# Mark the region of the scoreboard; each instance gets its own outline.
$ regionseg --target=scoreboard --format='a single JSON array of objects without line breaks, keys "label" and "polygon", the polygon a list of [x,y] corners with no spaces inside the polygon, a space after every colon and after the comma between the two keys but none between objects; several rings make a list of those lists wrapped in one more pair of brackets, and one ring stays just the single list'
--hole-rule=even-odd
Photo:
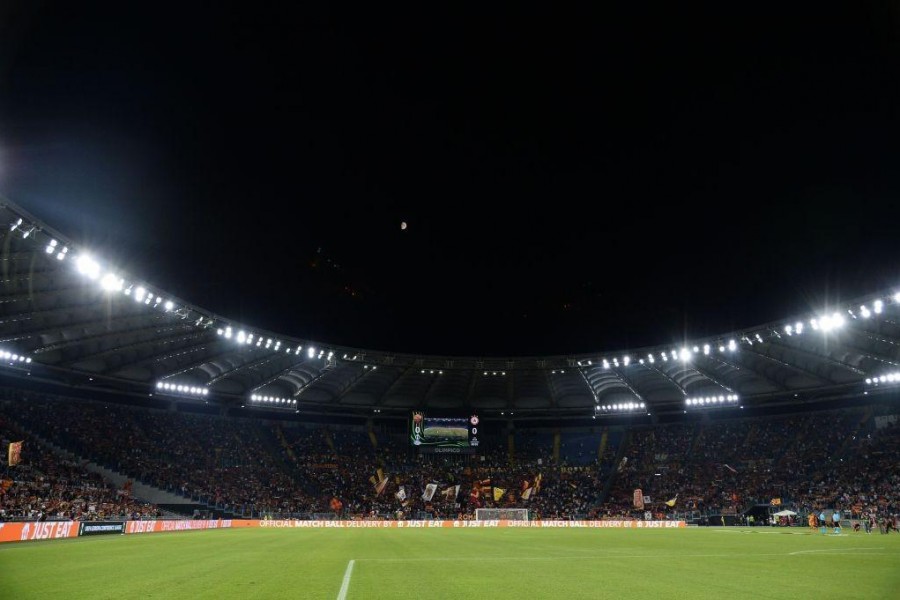
[{"label": "scoreboard", "polygon": [[479,445],[479,419],[477,415],[463,416],[440,416],[419,411],[414,411],[411,416],[410,425],[410,443],[422,452],[433,453],[474,453]]}]

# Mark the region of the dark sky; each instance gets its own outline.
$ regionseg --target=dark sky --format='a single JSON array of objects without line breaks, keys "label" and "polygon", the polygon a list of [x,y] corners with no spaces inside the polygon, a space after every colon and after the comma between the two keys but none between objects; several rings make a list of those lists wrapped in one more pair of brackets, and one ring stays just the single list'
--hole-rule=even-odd
[{"label": "dark sky", "polygon": [[900,151],[900,14],[895,3],[848,3],[842,8],[722,3],[706,10],[632,3],[583,9],[475,9],[423,7],[313,8],[268,9],[255,2],[232,9],[204,6],[7,2],[0,5],[0,192],[110,261],[188,301],[248,324],[320,342],[435,354],[522,355],[618,350],[729,331],[824,307],[829,302],[900,285]]}]

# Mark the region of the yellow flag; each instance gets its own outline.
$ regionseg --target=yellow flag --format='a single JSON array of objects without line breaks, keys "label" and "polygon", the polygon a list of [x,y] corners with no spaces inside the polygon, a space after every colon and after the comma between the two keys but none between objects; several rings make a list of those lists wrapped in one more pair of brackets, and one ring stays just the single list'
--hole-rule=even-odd
[{"label": "yellow flag", "polygon": [[673,498],[665,502],[666,505],[670,507],[674,507],[676,503],[677,499],[677,493],[676,496]]},{"label": "yellow flag", "polygon": [[17,442],[10,442],[8,449],[8,466],[14,466],[20,463],[21,457],[21,453],[23,442],[25,440]]},{"label": "yellow flag", "polygon": [[502,488],[494,487],[493,490],[493,497],[495,502],[500,500],[501,497],[505,494],[506,490]]}]

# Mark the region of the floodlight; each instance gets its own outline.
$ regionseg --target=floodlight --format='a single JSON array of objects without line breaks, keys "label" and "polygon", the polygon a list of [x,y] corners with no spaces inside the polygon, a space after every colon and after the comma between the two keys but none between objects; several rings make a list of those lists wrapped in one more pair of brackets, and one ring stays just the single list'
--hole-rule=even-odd
[{"label": "floodlight", "polygon": [[874,311],[877,315],[881,313],[883,308],[883,304],[882,300],[878,299],[880,300],[876,300],[873,304]]},{"label": "floodlight", "polygon": [[682,361],[686,362],[690,360],[691,356],[691,352],[686,348],[683,348],[681,352],[681,357]]},{"label": "floodlight", "polygon": [[117,291],[122,289],[123,285],[123,280],[117,277],[111,273],[107,273],[101,280],[101,286],[104,290],[109,291]]},{"label": "floodlight", "polygon": [[705,355],[709,355],[710,351],[710,345],[708,344],[704,344],[703,349],[703,354]]},{"label": "floodlight", "polygon": [[630,362],[630,358],[629,356],[625,356],[623,359],[623,362],[624,366],[628,366]]},{"label": "floodlight", "polygon": [[728,349],[731,351],[735,351],[737,346],[735,340],[731,339],[728,343]]},{"label": "floodlight", "polygon": [[308,356],[311,360],[315,355],[315,348],[311,346],[308,350]]},{"label": "floodlight", "polygon": [[143,287],[139,286],[135,291],[134,294],[134,298],[136,302],[138,302],[143,301],[146,293],[146,291]]},{"label": "floodlight", "polygon": [[91,279],[95,279],[99,276],[100,268],[99,264],[88,255],[80,255],[76,261],[76,267],[79,272],[87,276]]}]

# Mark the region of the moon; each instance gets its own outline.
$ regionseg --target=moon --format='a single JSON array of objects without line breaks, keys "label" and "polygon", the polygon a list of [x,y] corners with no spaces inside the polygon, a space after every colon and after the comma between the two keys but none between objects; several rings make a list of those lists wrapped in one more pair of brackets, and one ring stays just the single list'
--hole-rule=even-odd
[{"label": "moon", "polygon": [[407,224],[404,220],[400,225],[401,230],[406,230],[407,228]]}]

